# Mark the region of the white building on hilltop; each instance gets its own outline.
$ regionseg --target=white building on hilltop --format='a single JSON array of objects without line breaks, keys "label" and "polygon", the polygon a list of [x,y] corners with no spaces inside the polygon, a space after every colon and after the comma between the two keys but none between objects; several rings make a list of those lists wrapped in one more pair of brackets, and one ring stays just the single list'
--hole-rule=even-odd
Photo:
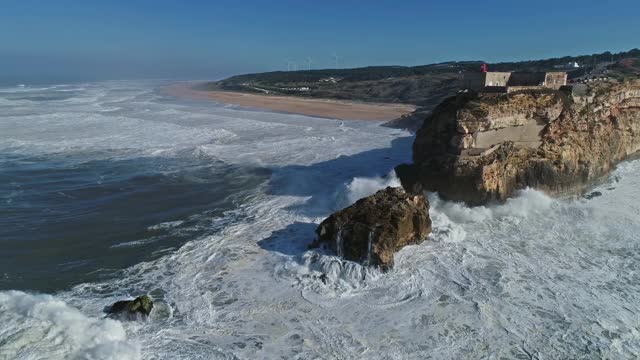
[{"label": "white building on hilltop", "polygon": [[570,62],[566,64],[558,65],[554,66],[554,68],[559,69],[569,69],[580,68],[580,65],[576,62]]}]

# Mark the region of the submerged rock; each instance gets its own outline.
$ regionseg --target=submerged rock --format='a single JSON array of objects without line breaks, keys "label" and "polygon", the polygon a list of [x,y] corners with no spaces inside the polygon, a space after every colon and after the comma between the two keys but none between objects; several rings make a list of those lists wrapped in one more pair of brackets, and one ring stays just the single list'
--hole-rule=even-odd
[{"label": "submerged rock", "polygon": [[445,199],[465,201],[473,206],[491,201],[503,201],[523,188],[532,187],[553,195],[581,195],[593,182],[613,169],[614,165],[640,149],[640,80],[622,83],[602,83],[591,85],[583,91],[553,90],[517,92],[506,94],[479,94],[462,93],[445,101],[436,108],[417,133],[413,148],[413,164],[397,166],[396,171],[405,189],[418,194],[425,190],[438,192]]},{"label": "submerged rock", "polygon": [[602,196],[602,193],[599,191],[594,191],[585,195],[584,198],[588,199],[588,200],[592,199],[596,197]]},{"label": "submerged rock", "polygon": [[333,214],[319,225],[316,231],[318,238],[310,247],[325,245],[343,258],[371,266],[378,266],[384,270],[393,266],[394,253],[406,245],[418,244],[425,240],[431,231],[431,221],[429,217],[429,204],[423,195],[414,195],[406,193],[402,188],[388,187],[368,197],[359,200],[354,204]]},{"label": "submerged rock", "polygon": [[136,314],[140,314],[144,317],[148,316],[153,308],[153,302],[148,295],[144,295],[138,297],[133,300],[128,300],[118,301],[111,306],[106,312],[110,315],[125,315],[129,318],[134,318],[138,315]]}]

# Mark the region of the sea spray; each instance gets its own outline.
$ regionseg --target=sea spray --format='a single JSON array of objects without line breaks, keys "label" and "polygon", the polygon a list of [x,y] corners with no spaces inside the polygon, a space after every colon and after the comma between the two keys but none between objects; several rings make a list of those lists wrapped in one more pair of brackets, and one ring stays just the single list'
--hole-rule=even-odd
[{"label": "sea spray", "polygon": [[373,230],[370,230],[368,235],[367,248],[367,257],[365,265],[368,266],[370,263],[371,265],[372,257],[372,247],[374,232]]},{"label": "sea spray", "polygon": [[348,289],[358,289],[366,286],[370,281],[374,281],[384,273],[375,268],[361,265],[355,262],[337,258],[328,254],[322,254],[315,251],[309,251],[302,255],[301,261],[287,261],[280,270],[283,276],[292,276],[302,282],[312,286],[310,287],[323,286],[327,286],[344,291]]},{"label": "sea spray", "polygon": [[346,207],[354,203],[358,200],[373,194],[379,190],[389,186],[394,187],[400,187],[401,185],[399,180],[396,175],[394,170],[391,170],[386,176],[377,176],[372,178],[362,177],[357,177],[353,179],[337,192],[334,196],[336,200],[337,208],[341,208]]},{"label": "sea spray", "polygon": [[11,340],[0,342],[0,358],[12,358],[31,359],[42,358],[45,354],[48,358],[124,359],[140,359],[140,346],[134,342],[127,339],[125,330],[120,322],[107,318],[89,317],[50,295],[33,295],[17,291],[0,292],[0,321],[3,325],[0,331],[0,339],[7,338]]},{"label": "sea spray", "polygon": [[436,193],[429,194],[429,201],[433,209],[444,214],[452,220],[459,223],[470,222],[480,222],[498,218],[510,217],[523,218],[541,212],[545,212],[557,205],[559,202],[539,191],[528,188],[518,192],[518,196],[509,199],[503,204],[493,204],[481,206],[475,206],[471,207],[461,202],[444,201],[439,198]]},{"label": "sea spray", "polygon": [[337,256],[341,258],[344,256],[344,251],[343,236],[343,229],[340,229],[337,234],[336,239],[336,250]]}]

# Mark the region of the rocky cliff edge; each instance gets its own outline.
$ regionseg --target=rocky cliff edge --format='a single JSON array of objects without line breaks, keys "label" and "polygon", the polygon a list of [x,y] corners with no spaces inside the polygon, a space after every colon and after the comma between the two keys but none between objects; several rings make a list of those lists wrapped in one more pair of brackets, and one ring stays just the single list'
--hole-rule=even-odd
[{"label": "rocky cliff edge", "polygon": [[400,165],[396,169],[404,188],[413,192],[425,190],[438,192],[444,199],[461,200],[473,205],[494,201],[502,201],[524,188],[531,187],[556,195],[581,193],[595,180],[609,172],[616,163],[626,158],[640,149],[640,79],[621,83],[602,83],[569,87],[558,90],[534,90],[504,94],[484,94],[462,93],[445,101],[436,108],[417,133],[413,148],[413,164]]}]

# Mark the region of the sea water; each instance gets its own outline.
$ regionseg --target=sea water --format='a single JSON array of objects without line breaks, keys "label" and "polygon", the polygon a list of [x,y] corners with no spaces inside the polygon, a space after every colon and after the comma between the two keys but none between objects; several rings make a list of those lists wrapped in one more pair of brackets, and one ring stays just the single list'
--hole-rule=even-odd
[{"label": "sea water", "polygon": [[[385,273],[343,260],[328,252],[307,250],[316,226],[326,215],[386,186],[399,186],[392,166],[411,160],[411,134],[364,121],[345,122],[246,109],[212,103],[181,101],[162,95],[160,82],[122,81],[71,85],[6,87],[0,90],[0,289],[0,358],[179,359],[207,358],[446,359],[508,358],[535,359],[578,358],[637,358],[640,354],[640,237],[640,161],[623,162],[588,199],[554,199],[534,190],[526,190],[504,204],[470,208],[429,194],[434,231],[422,245],[406,247],[396,254],[395,268]],[[157,305],[146,322],[123,322],[104,318],[104,307],[117,300],[149,292]]]}]

